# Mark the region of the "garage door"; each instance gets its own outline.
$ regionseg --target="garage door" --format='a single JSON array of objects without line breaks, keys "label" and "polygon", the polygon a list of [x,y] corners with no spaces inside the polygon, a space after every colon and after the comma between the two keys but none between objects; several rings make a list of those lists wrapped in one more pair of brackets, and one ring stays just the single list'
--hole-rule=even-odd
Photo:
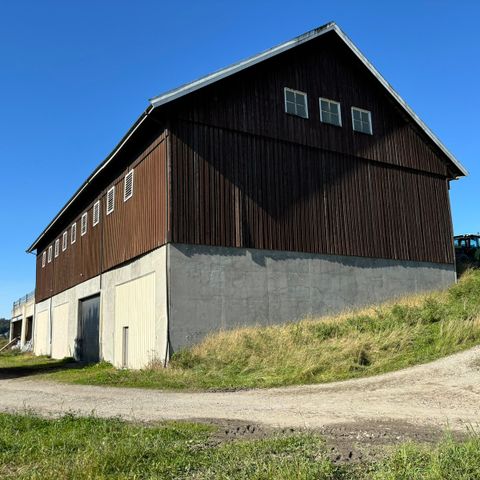
[{"label": "garage door", "polygon": [[156,351],[155,330],[155,274],[153,273],[115,287],[115,366],[138,369],[144,367],[159,357],[161,353]]},{"label": "garage door", "polygon": [[37,355],[47,355],[50,353],[49,344],[49,333],[48,324],[49,316],[47,310],[36,314],[35,322],[34,343],[34,353]]},{"label": "garage door", "polygon": [[53,309],[52,326],[52,351],[51,356],[54,358],[59,359],[72,356],[72,352],[69,351],[68,344],[68,324],[69,304],[65,302],[65,304],[58,306]]}]

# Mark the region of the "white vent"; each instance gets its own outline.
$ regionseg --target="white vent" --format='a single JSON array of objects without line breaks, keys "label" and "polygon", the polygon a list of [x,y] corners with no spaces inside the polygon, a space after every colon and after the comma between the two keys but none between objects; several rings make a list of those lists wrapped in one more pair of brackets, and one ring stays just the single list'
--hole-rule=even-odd
[{"label": "white vent", "polygon": [[115,186],[113,186],[107,191],[106,210],[106,214],[108,215],[114,211],[115,203]]},{"label": "white vent", "polygon": [[86,234],[87,232],[88,214],[88,212],[86,212],[82,215],[81,220],[81,234],[82,236]]},{"label": "white vent", "polygon": [[46,263],[46,252],[44,251],[42,255],[42,268],[44,268]]},{"label": "white vent", "polygon": [[54,254],[56,259],[58,257],[60,248],[59,249],[60,244],[60,240],[58,239],[56,239],[54,245]]},{"label": "white vent", "polygon": [[62,251],[65,251],[67,249],[68,239],[68,235],[67,231],[65,231],[62,236]]},{"label": "white vent", "polygon": [[48,248],[48,262],[49,264],[52,260],[52,252],[53,248],[51,244]]},{"label": "white vent", "polygon": [[127,173],[124,179],[124,202],[126,201],[133,196],[133,188],[134,174],[134,170],[131,170],[131,171]]},{"label": "white vent", "polygon": [[75,222],[71,227],[71,244],[75,243],[76,241],[76,237],[77,225]]},{"label": "white vent", "polygon": [[99,223],[100,219],[100,201],[98,201],[94,204],[93,209],[93,226],[95,226]]}]

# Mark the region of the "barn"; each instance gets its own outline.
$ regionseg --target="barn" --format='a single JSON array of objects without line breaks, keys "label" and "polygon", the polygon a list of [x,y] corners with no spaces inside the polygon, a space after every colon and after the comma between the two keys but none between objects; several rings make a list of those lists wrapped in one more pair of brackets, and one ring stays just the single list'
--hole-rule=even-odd
[{"label": "barn", "polygon": [[166,362],[171,354],[202,339],[212,331],[250,325],[270,325],[333,312],[410,293],[448,286],[456,280],[448,183],[467,174],[466,170],[402,99],[335,23],[330,23],[262,53],[151,99],[149,105],[106,159],[91,174],[27,250],[36,253],[34,352],[58,358],[73,356],[86,362],[104,359],[119,367],[141,368],[153,362]]}]

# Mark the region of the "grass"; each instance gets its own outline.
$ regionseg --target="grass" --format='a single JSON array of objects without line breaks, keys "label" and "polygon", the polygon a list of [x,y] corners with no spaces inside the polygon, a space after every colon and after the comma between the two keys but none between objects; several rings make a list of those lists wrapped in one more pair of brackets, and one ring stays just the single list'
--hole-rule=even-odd
[{"label": "grass", "polygon": [[253,440],[238,440],[221,443],[211,438],[215,427],[190,423],[166,423],[150,426],[127,423],[117,419],[78,418],[70,415],[54,420],[43,419],[33,415],[0,414],[0,478],[24,480],[29,479],[138,479],[205,479],[274,480],[313,479],[349,480],[384,479],[464,480],[480,478],[480,438],[474,435],[466,441],[458,442],[448,437],[438,445],[405,444],[385,453],[385,457],[375,463],[366,463],[354,465],[335,465],[328,457],[325,443],[317,434],[307,433]]},{"label": "grass", "polygon": [[[172,389],[223,389],[280,386],[287,385],[330,382],[379,374],[430,361],[480,344],[480,270],[472,270],[465,273],[458,284],[445,291],[410,297],[391,303],[320,319],[308,319],[301,322],[278,326],[247,328],[213,334],[196,346],[175,355],[167,369],[155,366],[139,371],[118,370],[106,363],[75,369],[60,370],[46,375],[48,379],[83,384]],[[0,354],[0,368],[4,360]]]}]

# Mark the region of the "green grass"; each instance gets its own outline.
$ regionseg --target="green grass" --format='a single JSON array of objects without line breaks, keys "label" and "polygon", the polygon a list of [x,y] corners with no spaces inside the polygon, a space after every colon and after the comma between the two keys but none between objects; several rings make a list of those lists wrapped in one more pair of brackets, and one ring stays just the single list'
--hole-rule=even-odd
[{"label": "green grass", "polygon": [[335,465],[329,460],[325,443],[317,434],[307,433],[253,440],[238,440],[221,443],[213,441],[214,427],[189,423],[166,423],[150,426],[127,423],[117,419],[107,420],[69,416],[51,420],[44,419],[31,415],[0,414],[0,478],[7,479],[73,479],[77,480],[90,479],[198,479],[282,480],[309,479],[353,480],[380,479],[468,480],[480,478],[480,438],[474,435],[464,442],[457,442],[448,437],[438,445],[432,446],[409,444],[396,447],[378,462],[353,465]]},{"label": "green grass", "polygon": [[[370,307],[359,311],[318,319],[310,319],[282,326],[247,328],[213,334],[197,345],[174,356],[167,370],[155,365],[141,371],[118,370],[106,363],[75,369],[66,369],[49,373],[44,377],[54,380],[84,384],[171,389],[219,389],[264,387],[327,382],[374,375],[430,361],[480,344],[480,270],[473,270],[464,274],[460,282],[446,291],[405,298],[394,303]],[[3,360],[0,354],[0,369]]]}]

